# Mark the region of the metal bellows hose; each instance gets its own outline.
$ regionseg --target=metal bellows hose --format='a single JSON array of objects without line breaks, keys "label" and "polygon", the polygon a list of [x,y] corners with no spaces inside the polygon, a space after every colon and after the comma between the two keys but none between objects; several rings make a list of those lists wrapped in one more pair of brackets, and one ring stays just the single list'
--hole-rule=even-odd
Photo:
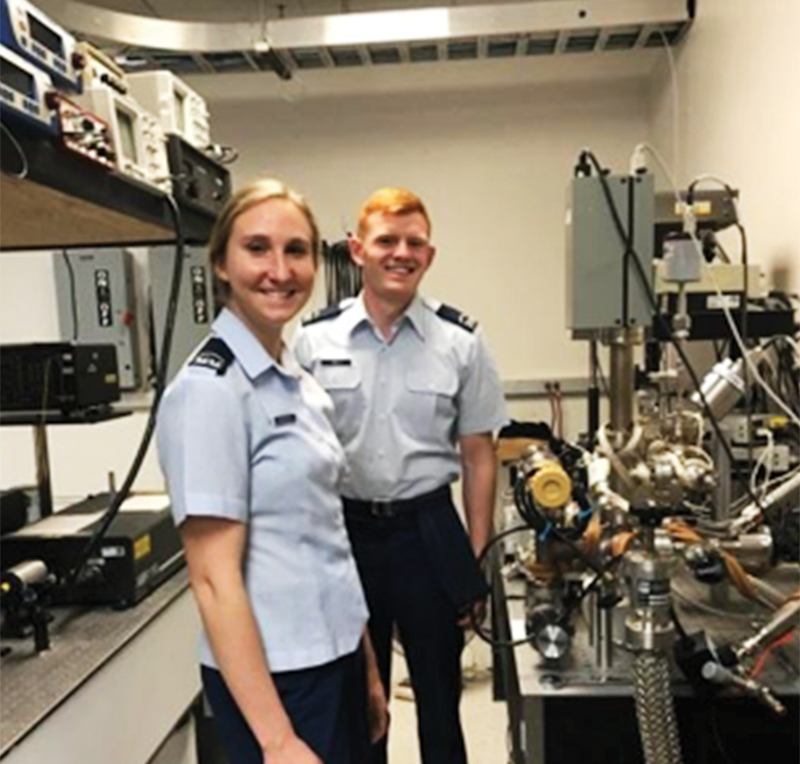
[{"label": "metal bellows hose", "polygon": [[634,665],[634,686],[636,710],[645,762],[647,764],[681,764],[682,760],[678,730],[670,682],[669,663],[666,655],[659,651],[637,653]]}]

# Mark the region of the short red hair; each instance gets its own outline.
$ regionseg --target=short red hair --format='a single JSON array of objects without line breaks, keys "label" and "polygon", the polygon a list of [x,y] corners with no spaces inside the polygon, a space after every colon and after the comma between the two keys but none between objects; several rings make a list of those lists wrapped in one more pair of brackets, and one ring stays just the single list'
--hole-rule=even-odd
[{"label": "short red hair", "polygon": [[407,189],[386,187],[378,190],[371,194],[362,206],[359,217],[358,232],[359,237],[363,238],[366,232],[368,219],[372,214],[379,213],[391,215],[404,215],[419,213],[424,217],[430,235],[431,229],[431,222],[425,206],[419,197]]}]

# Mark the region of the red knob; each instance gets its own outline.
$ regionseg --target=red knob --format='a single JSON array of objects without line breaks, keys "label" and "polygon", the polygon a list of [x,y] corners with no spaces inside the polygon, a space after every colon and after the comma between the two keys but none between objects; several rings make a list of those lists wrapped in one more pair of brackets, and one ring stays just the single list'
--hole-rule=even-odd
[{"label": "red knob", "polygon": [[58,109],[60,98],[60,94],[56,91],[47,91],[45,94],[44,101],[47,108],[51,110],[55,110]]}]

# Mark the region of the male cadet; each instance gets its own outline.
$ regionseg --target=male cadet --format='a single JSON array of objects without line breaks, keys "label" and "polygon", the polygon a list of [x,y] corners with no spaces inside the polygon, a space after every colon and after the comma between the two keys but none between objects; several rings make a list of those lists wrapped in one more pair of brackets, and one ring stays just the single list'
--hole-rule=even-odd
[{"label": "male cadet", "polygon": [[[418,295],[418,286],[434,258],[429,217],[421,199],[407,190],[386,187],[372,194],[362,207],[357,234],[350,241],[352,259],[362,268],[363,290],[359,296],[323,310],[308,318],[295,336],[296,357],[328,391],[335,405],[334,427],[346,451],[349,470],[342,486],[346,521],[370,610],[369,627],[385,689],[390,688],[391,638],[395,624],[404,648],[415,698],[423,764],[466,764],[466,753],[458,712],[461,689],[460,655],[470,611],[482,616],[488,587],[475,562],[491,535],[496,473],[493,433],[505,423],[503,392],[498,374],[475,323],[455,309]],[[461,471],[468,536],[451,500],[450,485]],[[372,763],[386,762],[386,739],[373,748]]]}]

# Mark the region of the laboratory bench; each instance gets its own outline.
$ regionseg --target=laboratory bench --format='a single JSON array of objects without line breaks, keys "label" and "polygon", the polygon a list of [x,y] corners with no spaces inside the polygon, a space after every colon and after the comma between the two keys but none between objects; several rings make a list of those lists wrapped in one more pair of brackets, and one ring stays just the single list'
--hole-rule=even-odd
[{"label": "laboratory bench", "polygon": [[[590,613],[580,611],[571,650],[561,662],[548,665],[529,644],[493,649],[495,698],[507,701],[510,729],[510,761],[514,764],[572,764],[579,761],[589,764],[639,764],[643,763],[633,696],[632,669],[633,655],[623,648],[625,608],[614,608],[610,661],[605,661],[590,642]],[[800,761],[800,639],[796,633],[790,645],[774,650],[761,678],[789,710],[785,717],[779,717],[751,697],[743,697],[726,690],[712,699],[699,697],[673,664],[673,690],[684,764],[752,764],[769,752],[769,761],[789,763]],[[686,576],[679,576],[673,584],[673,599],[679,619],[689,634],[702,629],[718,643],[736,643],[751,635],[766,622],[767,611],[748,602],[732,589],[714,591]],[[525,584],[522,578],[508,578],[508,569],[493,572],[492,619],[496,637],[505,641],[525,638]],[[788,593],[797,588],[798,566],[785,564],[773,570],[767,580]]]},{"label": "laboratory bench", "polygon": [[3,655],[0,664],[0,760],[5,764],[144,764],[151,763],[176,729],[184,729],[183,742],[169,753],[170,764],[194,764],[196,759],[191,708],[201,693],[196,647],[200,624],[184,567],[133,608],[122,610],[99,607],[54,607],[50,631],[50,649],[36,655],[32,639],[2,639]]}]

